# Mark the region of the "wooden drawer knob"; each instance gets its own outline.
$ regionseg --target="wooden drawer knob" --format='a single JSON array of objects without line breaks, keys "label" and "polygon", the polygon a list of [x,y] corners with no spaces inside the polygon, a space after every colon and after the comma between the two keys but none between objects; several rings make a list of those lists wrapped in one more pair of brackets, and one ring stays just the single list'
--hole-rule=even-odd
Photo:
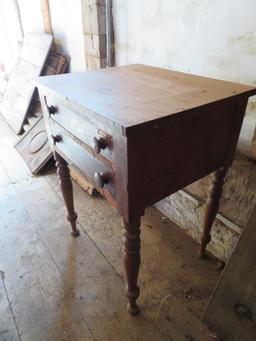
[{"label": "wooden drawer knob", "polygon": [[101,172],[101,173],[96,172],[95,171],[94,176],[95,181],[98,186],[98,187],[103,188],[106,183],[108,183],[108,177],[105,173]]},{"label": "wooden drawer knob", "polygon": [[58,110],[56,109],[58,108],[52,105],[49,107],[47,105],[49,116],[54,115],[56,114]]},{"label": "wooden drawer knob", "polygon": [[59,135],[54,135],[56,136],[52,135],[53,143],[55,146],[57,142],[58,143],[62,141],[62,137]]},{"label": "wooden drawer knob", "polygon": [[95,153],[98,154],[102,151],[101,150],[106,148],[107,144],[107,143],[103,137],[98,137],[100,138],[94,137],[92,139],[92,147]]}]

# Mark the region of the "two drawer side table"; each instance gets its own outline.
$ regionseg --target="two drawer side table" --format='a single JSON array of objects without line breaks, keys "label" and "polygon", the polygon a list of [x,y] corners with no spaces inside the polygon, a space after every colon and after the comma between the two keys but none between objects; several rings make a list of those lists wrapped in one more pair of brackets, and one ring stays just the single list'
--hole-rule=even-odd
[{"label": "two drawer side table", "polygon": [[205,207],[205,215],[199,256],[203,257],[211,237],[211,228],[218,210],[224,179],[228,169],[232,162],[247,104],[248,98],[256,93],[256,89],[249,86],[223,81],[142,65],[130,65],[99,70],[54,76],[40,77],[37,82],[48,134],[54,153],[62,192],[68,213],[67,217],[72,227],[72,235],[79,236],[76,226],[77,215],[74,210],[72,186],[69,174],[68,163],[72,164],[94,183],[96,188],[115,205],[124,222],[124,263],[127,279],[128,312],[134,315],[140,311],[136,302],[139,296],[138,276],[140,264],[140,219],[147,207],[214,171],[214,178]]}]

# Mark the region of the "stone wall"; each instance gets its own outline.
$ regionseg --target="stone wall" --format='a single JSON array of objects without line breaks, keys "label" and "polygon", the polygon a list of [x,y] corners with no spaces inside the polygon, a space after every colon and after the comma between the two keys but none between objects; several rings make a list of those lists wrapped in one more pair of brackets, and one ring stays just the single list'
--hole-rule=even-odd
[{"label": "stone wall", "polygon": [[[255,164],[245,156],[237,154],[233,164],[227,175],[220,204],[219,213],[213,227],[212,234],[212,242],[208,245],[208,250],[220,259],[227,259],[249,216],[256,203],[256,179]],[[156,206],[160,211],[176,223],[188,234],[198,241],[200,241],[204,211],[204,202],[207,196],[212,176],[209,175],[184,189],[157,203]]]}]

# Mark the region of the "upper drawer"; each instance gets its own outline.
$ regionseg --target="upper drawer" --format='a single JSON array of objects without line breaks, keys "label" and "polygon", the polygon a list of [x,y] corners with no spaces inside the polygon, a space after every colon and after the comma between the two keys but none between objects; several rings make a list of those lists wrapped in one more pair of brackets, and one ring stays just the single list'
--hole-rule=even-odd
[{"label": "upper drawer", "polygon": [[50,126],[50,132],[52,136],[59,139],[55,144],[54,149],[64,157],[71,164],[75,166],[88,178],[95,184],[95,186],[103,195],[108,196],[107,191],[111,196],[113,201],[115,198],[115,189],[114,172],[112,168],[110,163],[101,162],[100,160],[94,157],[80,144],[72,138],[69,133],[58,124],[51,121]]},{"label": "upper drawer", "polygon": [[94,155],[95,156],[100,155],[109,160],[114,162],[113,147],[113,141],[112,136],[108,133],[102,130],[93,123],[89,121],[88,117],[83,116],[83,114],[71,108],[65,103],[61,102],[58,98],[53,98],[49,96],[43,96],[44,103],[43,104],[44,110],[46,115],[50,116],[52,120],[53,120],[59,124],[83,142],[87,144],[91,148],[89,148]]}]

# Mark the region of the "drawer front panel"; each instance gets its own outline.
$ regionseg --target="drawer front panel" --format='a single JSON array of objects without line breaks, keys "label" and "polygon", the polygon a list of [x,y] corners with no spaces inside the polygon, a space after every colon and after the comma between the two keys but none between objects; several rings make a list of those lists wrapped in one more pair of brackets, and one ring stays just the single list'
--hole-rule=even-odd
[{"label": "drawer front panel", "polygon": [[100,149],[99,155],[111,161],[114,159],[113,154],[113,143],[112,136],[99,128],[89,121],[89,119],[82,116],[82,114],[75,110],[62,103],[58,99],[54,99],[48,96],[46,98],[44,95],[43,99],[45,103],[44,107],[46,112],[46,115],[50,116],[52,120],[59,124],[90,147],[90,151],[94,156],[98,156],[97,155],[93,148],[93,138],[100,139],[104,139],[106,145],[105,149]]},{"label": "drawer front panel", "polygon": [[[107,163],[103,162],[96,158],[91,155],[83,146],[73,139],[68,132],[59,125],[52,121],[51,121],[50,125],[50,129],[52,136],[59,138],[59,141],[55,144],[54,149],[58,152],[72,164],[78,168],[84,175],[91,179],[97,189],[104,194],[105,191],[109,192],[112,198],[115,200],[115,195],[114,174],[111,166]],[[108,181],[101,190],[99,186],[95,181],[95,174],[96,172],[100,174],[103,173],[108,180]]]}]

